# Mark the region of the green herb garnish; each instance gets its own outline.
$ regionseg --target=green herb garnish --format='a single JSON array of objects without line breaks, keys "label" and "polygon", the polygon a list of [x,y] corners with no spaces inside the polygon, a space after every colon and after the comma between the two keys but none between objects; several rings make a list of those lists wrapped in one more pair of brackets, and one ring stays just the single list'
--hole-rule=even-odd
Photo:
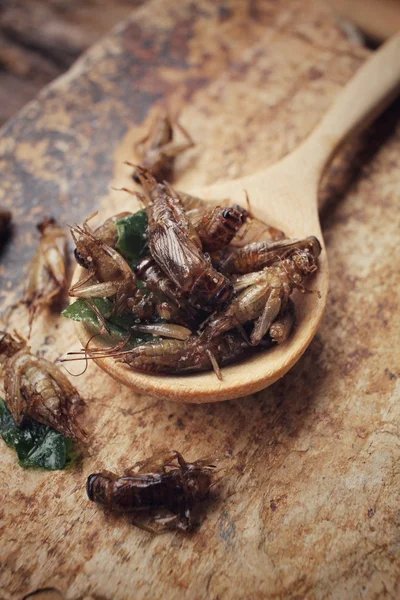
[{"label": "green herb garnish", "polygon": [[147,215],[145,210],[141,210],[133,214],[116,221],[116,226],[118,233],[118,240],[116,248],[119,253],[128,261],[131,267],[135,267],[143,257],[147,249]]},{"label": "green herb garnish", "polygon": [[71,439],[67,438],[49,426],[43,424],[31,419],[25,419],[23,426],[19,427],[15,424],[14,420],[4,400],[0,398],[0,432],[3,439],[7,445],[15,449],[21,466],[27,468],[42,468],[48,470],[58,470],[63,469],[71,464],[75,461],[76,457],[73,447],[73,443]]},{"label": "green herb garnish", "polygon": [[[98,318],[88,302],[84,298],[80,298],[73,303],[62,312],[63,316],[76,321],[84,321],[96,326],[99,324]],[[107,321],[112,311],[112,303],[109,299],[93,298],[90,302],[94,304]]]},{"label": "green herb garnish", "polygon": [[[138,322],[137,317],[133,314],[123,314],[116,317],[110,317],[113,304],[109,299],[94,298],[89,301],[94,303],[102,315],[110,333],[123,337],[127,337],[131,332],[131,327]],[[99,329],[101,325],[96,314],[90,307],[86,299],[80,298],[61,313],[65,317],[69,318],[76,321],[82,321],[92,325]],[[147,341],[156,339],[148,334],[141,334],[138,336],[131,336],[124,349],[127,350]]]},{"label": "green herb garnish", "polygon": [[[94,304],[103,317],[110,332],[120,336],[126,336],[133,324],[137,323],[137,317],[132,314],[124,314],[115,317],[111,317],[113,304],[109,299],[97,298],[92,298],[89,302]],[[80,298],[62,312],[63,316],[76,321],[83,321],[97,327],[100,325],[98,317],[86,299]]]}]

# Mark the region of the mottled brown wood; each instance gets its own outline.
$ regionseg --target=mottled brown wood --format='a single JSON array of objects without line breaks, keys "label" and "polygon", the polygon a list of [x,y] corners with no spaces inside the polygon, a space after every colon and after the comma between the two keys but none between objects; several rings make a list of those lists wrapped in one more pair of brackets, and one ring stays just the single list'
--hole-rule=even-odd
[{"label": "mottled brown wood", "polygon": [[78,0],[1,0],[0,5],[0,121],[1,125],[21,108],[30,100],[35,97],[42,87],[64,72],[78,57],[83,52],[116,24],[127,17],[144,0],[92,0],[85,2]]},{"label": "mottled brown wood", "polygon": [[376,41],[381,41],[397,33],[400,28],[400,4],[399,0],[353,0],[349,2],[345,0],[327,0],[334,10],[340,17],[352,22],[357,26],[368,36]]},{"label": "mottled brown wood", "polygon": [[[398,228],[400,124],[398,103],[330,170],[321,193],[328,201],[323,220],[331,271],[331,291],[324,323],[308,351],[294,369],[271,388],[254,396],[217,405],[187,406],[131,394],[93,366],[75,382],[88,402],[84,424],[91,433],[87,453],[75,469],[58,473],[23,472],[16,464],[13,452],[2,445],[1,484],[1,594],[6,600],[19,598],[39,588],[56,588],[65,598],[329,598],[360,599],[397,598],[399,594],[399,451],[398,352],[399,324],[395,317],[399,305]],[[155,104],[164,101],[181,112],[181,119],[199,145],[178,161],[176,183],[184,189],[251,172],[278,159],[302,140],[367,55],[367,50],[349,43],[338,30],[327,8],[313,0],[266,2],[259,0],[214,2],[203,0],[166,3],[155,0],[138,9],[131,23],[93,49],[68,73],[3,129],[0,145],[3,165],[1,204],[12,207],[16,221],[15,235],[2,256],[1,290],[3,308],[14,299],[35,246],[34,224],[46,212],[65,222],[78,221],[98,207],[104,216],[130,207],[130,197],[108,191],[110,185],[128,180],[129,172],[123,165]],[[84,488],[87,474],[103,468],[119,472],[160,445],[178,448],[189,458],[225,452],[228,472],[200,530],[190,538],[172,533],[154,538],[123,520],[108,516],[86,499]],[[52,314],[37,323],[31,343],[52,360],[77,346],[72,324]],[[13,324],[26,333],[26,321],[22,310],[14,315]]]}]

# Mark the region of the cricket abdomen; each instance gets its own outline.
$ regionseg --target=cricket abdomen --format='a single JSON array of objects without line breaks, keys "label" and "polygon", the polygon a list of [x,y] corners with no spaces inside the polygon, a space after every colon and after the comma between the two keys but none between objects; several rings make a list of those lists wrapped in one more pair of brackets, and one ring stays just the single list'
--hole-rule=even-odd
[{"label": "cricket abdomen", "polygon": [[88,479],[87,486],[87,491],[89,499],[97,503],[105,505],[109,510],[119,512],[126,512],[149,511],[153,509],[167,509],[173,512],[179,512],[185,501],[184,492],[180,479],[171,473],[125,476],[116,479],[100,474],[91,475]]}]

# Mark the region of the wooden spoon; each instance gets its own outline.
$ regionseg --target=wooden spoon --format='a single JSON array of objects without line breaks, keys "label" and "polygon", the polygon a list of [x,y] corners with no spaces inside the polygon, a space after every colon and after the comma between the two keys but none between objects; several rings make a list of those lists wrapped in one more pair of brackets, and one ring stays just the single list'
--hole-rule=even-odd
[{"label": "wooden spoon", "polygon": [[[312,288],[319,290],[320,296],[309,294],[296,298],[297,322],[296,330],[287,342],[244,361],[222,369],[223,381],[218,380],[213,371],[183,376],[139,373],[110,358],[96,359],[96,363],[113,377],[136,391],[154,396],[190,403],[216,402],[236,398],[256,392],[270,385],[283,376],[300,358],[314,337],[322,318],[327,300],[329,273],[318,213],[318,188],[324,169],[340,145],[369,125],[397,94],[400,87],[400,34],[393,37],[368,60],[339,94],[333,105],[307,139],[293,152],[268,169],[246,177],[222,183],[192,192],[206,199],[228,199],[243,204],[244,190],[249,194],[252,209],[258,218],[285,231],[288,236],[297,238],[313,235],[317,236],[323,247],[317,275],[311,283]],[[75,327],[80,340],[85,346],[91,333],[91,329],[79,322]],[[77,268],[74,281],[81,276],[82,270]]]}]

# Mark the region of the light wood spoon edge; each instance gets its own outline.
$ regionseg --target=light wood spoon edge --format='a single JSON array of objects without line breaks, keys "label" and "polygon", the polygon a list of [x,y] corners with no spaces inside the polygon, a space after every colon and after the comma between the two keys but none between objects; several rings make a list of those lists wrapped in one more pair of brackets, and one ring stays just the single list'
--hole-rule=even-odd
[{"label": "light wood spoon edge", "polygon": [[[194,192],[206,198],[219,200],[228,197],[235,202],[243,203],[243,189],[249,193],[253,210],[259,218],[282,229],[291,237],[314,235],[321,241],[323,247],[318,274],[312,282],[312,287],[319,290],[321,298],[313,294],[307,295],[296,303],[298,322],[295,332],[286,343],[235,364],[222,369],[223,380],[219,381],[212,371],[181,376],[139,373],[110,358],[95,359],[96,364],[118,381],[137,392],[161,398],[188,403],[216,402],[240,397],[257,392],[274,383],[289,371],[302,355],[311,342],[322,319],[326,304],[329,284],[328,264],[319,221],[317,204],[318,186],[325,168],[340,145],[368,126],[390,103],[400,91],[400,33],[385,43],[360,69],[339,94],[332,106],[312,132],[296,150],[268,169],[243,178],[214,185]],[[76,323],[76,333],[84,347],[92,332],[84,323]],[[77,282],[83,271],[79,266],[75,271],[73,282]]]}]

